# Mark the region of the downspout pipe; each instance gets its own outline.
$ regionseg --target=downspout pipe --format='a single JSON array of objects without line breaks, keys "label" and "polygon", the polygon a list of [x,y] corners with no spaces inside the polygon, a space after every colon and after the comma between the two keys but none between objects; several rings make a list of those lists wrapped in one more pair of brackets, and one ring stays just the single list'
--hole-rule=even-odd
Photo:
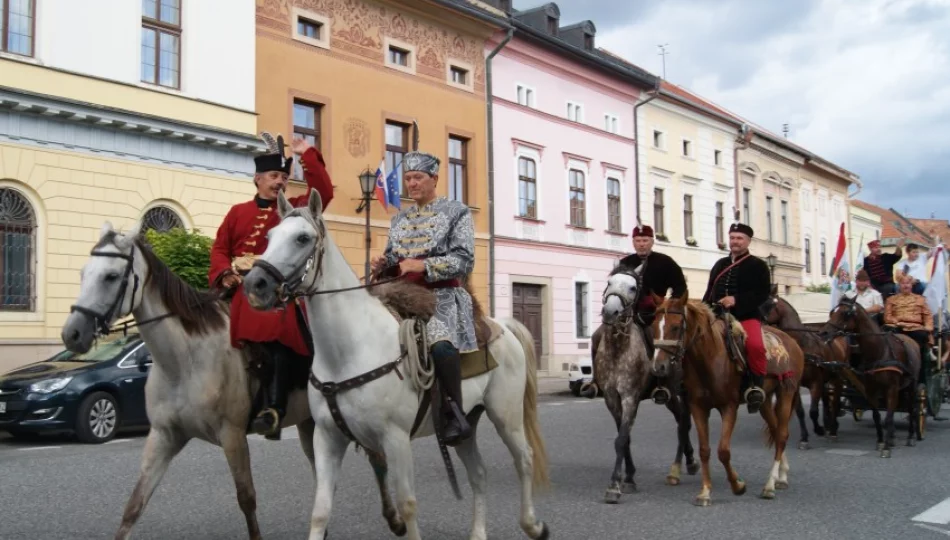
[{"label": "downspout pipe", "polygon": [[494,190],[495,184],[494,151],[493,95],[493,83],[492,60],[508,43],[513,37],[515,29],[511,26],[507,32],[505,38],[490,52],[485,61],[486,77],[487,146],[488,168],[488,199],[489,221],[489,296],[490,316],[495,317],[496,308],[495,295],[495,201]]},{"label": "downspout pipe", "polygon": [[638,224],[641,223],[641,207],[640,200],[641,196],[640,187],[639,150],[640,139],[638,125],[638,108],[657,98],[660,92],[662,78],[656,78],[655,87],[648,98],[635,104],[633,108],[634,149],[635,196],[636,204],[636,219]]}]

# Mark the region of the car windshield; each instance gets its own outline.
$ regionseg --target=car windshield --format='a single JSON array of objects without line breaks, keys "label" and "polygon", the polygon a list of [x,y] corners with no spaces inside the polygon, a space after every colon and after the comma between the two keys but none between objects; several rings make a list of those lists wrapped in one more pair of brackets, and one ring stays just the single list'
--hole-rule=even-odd
[{"label": "car windshield", "polygon": [[76,354],[68,351],[64,351],[53,357],[51,361],[86,362],[97,362],[112,359],[119,355],[124,348],[139,341],[139,335],[134,335],[123,336],[106,342],[100,341],[87,352],[82,354]]}]

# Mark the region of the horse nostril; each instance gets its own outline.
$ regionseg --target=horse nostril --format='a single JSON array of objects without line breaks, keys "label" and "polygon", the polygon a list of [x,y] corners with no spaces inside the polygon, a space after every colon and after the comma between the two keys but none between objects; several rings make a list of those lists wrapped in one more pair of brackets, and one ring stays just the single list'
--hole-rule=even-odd
[{"label": "horse nostril", "polygon": [[80,338],[80,333],[78,330],[74,330],[69,334],[68,339],[73,343],[78,343],[78,342]]}]

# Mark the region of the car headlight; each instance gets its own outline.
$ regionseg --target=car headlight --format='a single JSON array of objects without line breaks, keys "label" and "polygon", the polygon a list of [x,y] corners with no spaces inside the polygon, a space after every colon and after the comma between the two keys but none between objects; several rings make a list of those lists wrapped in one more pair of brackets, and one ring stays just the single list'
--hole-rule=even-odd
[{"label": "car headlight", "polygon": [[49,379],[32,384],[29,388],[29,392],[34,393],[46,394],[56,392],[66,387],[73,377],[63,377],[59,378]]}]

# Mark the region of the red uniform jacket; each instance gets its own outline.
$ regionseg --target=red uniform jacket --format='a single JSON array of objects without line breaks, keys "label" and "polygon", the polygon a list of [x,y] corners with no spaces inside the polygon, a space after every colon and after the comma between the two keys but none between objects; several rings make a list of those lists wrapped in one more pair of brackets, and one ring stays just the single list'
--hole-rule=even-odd
[{"label": "red uniform jacket", "polygon": [[[267,248],[267,232],[279,223],[275,201],[268,208],[259,208],[255,199],[232,207],[218,230],[211,252],[209,283],[212,288],[219,287],[222,279],[232,271],[232,259],[246,255],[262,255]],[[230,329],[232,346],[242,348],[242,341],[258,342],[279,341],[305,357],[311,355],[299,329],[296,312],[292,307],[267,311],[254,310],[248,303],[242,287],[237,287],[231,303],[230,316]],[[301,156],[301,163],[308,188],[308,193],[288,200],[295,206],[307,205],[310,189],[319,191],[325,209],[333,198],[333,187],[322,154],[312,147]]]}]

